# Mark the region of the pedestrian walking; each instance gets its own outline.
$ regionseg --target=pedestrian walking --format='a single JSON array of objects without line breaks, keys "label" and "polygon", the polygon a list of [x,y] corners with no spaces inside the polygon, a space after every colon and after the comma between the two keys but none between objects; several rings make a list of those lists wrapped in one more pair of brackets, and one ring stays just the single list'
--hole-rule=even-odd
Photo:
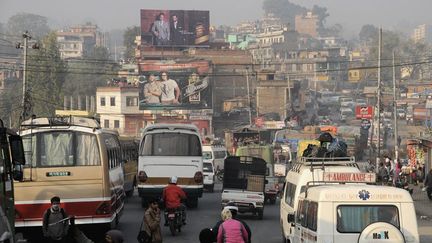
[{"label": "pedestrian walking", "polygon": [[424,186],[428,188],[426,190],[428,198],[432,201],[432,168],[426,176],[426,178],[424,182]]},{"label": "pedestrian walking", "polygon": [[51,198],[51,206],[45,212],[43,216],[43,226],[42,224],[43,235],[46,239],[46,242],[57,242],[64,243],[68,242],[69,218],[64,209],[60,205],[60,197],[56,196]]},{"label": "pedestrian walking", "polygon": [[162,237],[160,223],[161,219],[160,215],[160,211],[158,201],[155,197],[149,201],[149,206],[147,210],[145,212],[143,219],[143,221],[140,228],[140,235],[146,234],[146,236],[142,237],[143,241],[143,243],[161,243],[162,241]]}]

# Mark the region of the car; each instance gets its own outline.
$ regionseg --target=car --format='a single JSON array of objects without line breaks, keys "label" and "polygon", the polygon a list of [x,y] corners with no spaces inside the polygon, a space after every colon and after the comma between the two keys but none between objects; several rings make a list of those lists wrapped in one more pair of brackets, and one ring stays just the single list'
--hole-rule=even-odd
[{"label": "car", "polygon": [[204,188],[210,192],[214,192],[215,172],[213,164],[210,162],[203,162],[203,169],[204,181],[203,179]]}]

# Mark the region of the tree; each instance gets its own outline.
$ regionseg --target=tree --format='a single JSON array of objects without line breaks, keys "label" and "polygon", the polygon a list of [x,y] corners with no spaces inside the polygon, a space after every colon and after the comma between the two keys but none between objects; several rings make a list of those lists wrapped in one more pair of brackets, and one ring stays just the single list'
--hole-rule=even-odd
[{"label": "tree", "polygon": [[296,14],[297,15],[301,15],[307,12],[307,8],[301,6],[293,3],[289,2],[289,0],[265,0],[263,3],[263,10],[264,10],[266,14],[274,14],[274,16],[280,18],[283,22],[288,23],[294,23]]},{"label": "tree", "polygon": [[319,28],[323,29],[325,24],[326,18],[330,16],[328,12],[326,7],[321,7],[317,5],[314,5],[312,9],[313,14],[318,16],[318,24]]},{"label": "tree", "polygon": [[7,25],[8,33],[12,35],[21,35],[25,31],[29,31],[32,36],[36,39],[39,39],[47,35],[51,31],[47,23],[47,18],[43,16],[38,15],[29,13],[18,13],[8,19]]},{"label": "tree", "polygon": [[38,50],[31,50],[28,56],[27,68],[28,72],[27,79],[33,103],[33,113],[39,116],[53,116],[56,108],[61,108],[63,103],[62,98],[62,90],[61,88],[64,82],[67,70],[67,66],[60,57],[58,46],[56,33],[52,32],[43,38],[42,43],[42,47]]},{"label": "tree", "polygon": [[364,42],[369,42],[374,40],[378,38],[379,29],[373,25],[368,24],[363,26],[362,27],[359,33],[359,39]]},{"label": "tree", "polygon": [[136,46],[135,42],[136,36],[139,36],[141,31],[139,26],[130,26],[132,27],[128,27],[124,33],[124,37],[123,39],[124,45],[126,48],[125,54],[124,55],[124,59],[133,62],[135,61],[135,52]]},{"label": "tree", "polygon": [[66,96],[91,96],[95,95],[97,87],[106,85],[107,81],[116,75],[116,64],[109,59],[109,51],[104,47],[95,47],[89,54],[80,59],[73,59],[68,62],[69,71],[66,77],[66,80],[63,86],[64,94]]}]

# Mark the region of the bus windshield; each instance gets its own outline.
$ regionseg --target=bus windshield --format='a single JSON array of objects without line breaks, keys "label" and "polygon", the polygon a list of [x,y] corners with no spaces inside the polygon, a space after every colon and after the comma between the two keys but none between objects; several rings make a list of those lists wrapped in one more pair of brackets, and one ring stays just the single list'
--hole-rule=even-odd
[{"label": "bus windshield", "polygon": [[52,132],[45,132],[26,136],[34,136],[30,139],[24,139],[24,151],[32,151],[32,154],[26,154],[28,161],[31,161],[33,167],[46,167],[69,166],[86,166],[101,165],[97,140],[95,135],[77,132],[59,131]]},{"label": "bus windshield", "polygon": [[144,142],[141,148],[140,155],[145,156],[202,156],[200,140],[198,136],[192,134],[170,133],[157,133],[153,134],[149,134],[144,137]]}]

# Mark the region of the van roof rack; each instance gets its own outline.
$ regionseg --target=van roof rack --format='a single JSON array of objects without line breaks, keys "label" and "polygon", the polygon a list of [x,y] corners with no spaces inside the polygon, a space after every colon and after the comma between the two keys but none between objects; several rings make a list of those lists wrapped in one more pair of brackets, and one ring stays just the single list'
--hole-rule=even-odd
[{"label": "van roof rack", "polygon": [[75,126],[90,128],[97,129],[101,128],[99,124],[96,119],[92,118],[81,117],[69,116],[58,116],[56,117],[50,117],[34,118],[24,121],[21,125],[21,129],[27,129],[40,128],[47,127],[45,128],[62,127],[60,128]]},{"label": "van roof rack", "polygon": [[144,132],[148,132],[158,130],[164,130],[164,129],[173,131],[178,130],[185,130],[193,132],[199,132],[196,126],[195,125],[187,124],[154,124],[147,127],[146,127]]},{"label": "van roof rack", "polygon": [[309,166],[312,170],[315,168],[319,168],[320,166],[323,170],[326,166],[346,166],[359,168],[359,167],[355,160],[355,157],[301,157],[299,161],[293,164],[291,170],[296,172],[300,172],[301,167]]},{"label": "van roof rack", "polygon": [[305,197],[307,197],[308,193],[308,189],[314,187],[326,185],[351,184],[363,184],[372,185],[376,185],[376,181],[375,183],[363,182],[344,181],[343,181],[310,181],[306,183],[305,193]]}]

